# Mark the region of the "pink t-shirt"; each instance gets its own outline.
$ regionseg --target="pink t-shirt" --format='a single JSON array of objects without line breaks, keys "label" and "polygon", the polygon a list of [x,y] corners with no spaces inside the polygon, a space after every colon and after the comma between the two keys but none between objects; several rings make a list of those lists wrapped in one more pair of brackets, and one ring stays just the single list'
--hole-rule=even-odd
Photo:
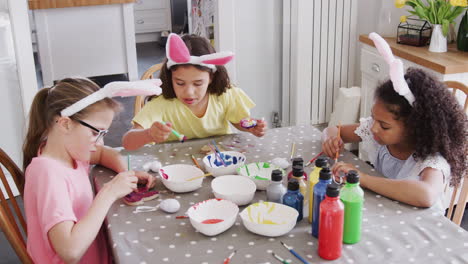
[{"label": "pink t-shirt", "polygon": [[[48,231],[57,224],[64,221],[72,221],[77,222],[85,216],[93,201],[94,197],[91,184],[88,175],[89,164],[82,162],[76,162],[76,168],[69,168],[59,161],[45,157],[35,157],[26,169],[25,180],[24,201],[28,235],[27,244],[27,251],[35,263],[63,263],[63,262],[53,248],[48,238]],[[94,241],[83,256],[80,263],[109,263],[109,258],[106,241],[102,229]]]}]

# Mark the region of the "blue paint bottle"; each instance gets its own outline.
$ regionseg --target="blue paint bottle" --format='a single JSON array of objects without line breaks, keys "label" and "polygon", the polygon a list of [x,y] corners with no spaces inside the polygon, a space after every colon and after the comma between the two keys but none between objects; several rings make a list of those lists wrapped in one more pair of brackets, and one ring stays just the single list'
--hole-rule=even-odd
[{"label": "blue paint bottle", "polygon": [[319,181],[315,185],[313,191],[313,207],[312,212],[313,210],[312,223],[312,235],[317,238],[319,237],[319,224],[320,208],[320,204],[325,197],[326,193],[327,185],[332,183],[332,174],[329,167],[325,167],[321,169],[319,176]]},{"label": "blue paint bottle", "polygon": [[299,182],[295,179],[291,179],[288,183],[288,189],[286,193],[283,197],[283,204],[294,208],[298,211],[299,215],[298,214],[297,222],[301,221],[303,217],[303,202],[304,198],[302,194],[300,193],[299,188]]}]

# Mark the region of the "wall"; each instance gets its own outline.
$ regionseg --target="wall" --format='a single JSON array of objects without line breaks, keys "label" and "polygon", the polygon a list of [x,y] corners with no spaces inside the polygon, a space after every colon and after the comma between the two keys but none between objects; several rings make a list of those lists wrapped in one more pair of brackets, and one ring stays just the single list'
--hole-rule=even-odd
[{"label": "wall", "polygon": [[271,123],[272,113],[280,111],[281,94],[282,48],[282,0],[237,0],[234,2],[235,10],[234,24],[235,30],[236,79],[236,84],[246,92],[257,105],[252,112],[252,116],[259,118],[264,116],[267,121]]}]

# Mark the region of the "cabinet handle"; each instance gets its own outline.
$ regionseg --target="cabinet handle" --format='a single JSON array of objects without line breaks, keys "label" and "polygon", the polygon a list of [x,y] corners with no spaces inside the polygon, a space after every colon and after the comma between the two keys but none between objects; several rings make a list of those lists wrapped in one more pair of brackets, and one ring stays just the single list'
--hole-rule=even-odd
[{"label": "cabinet handle", "polygon": [[378,64],[374,63],[373,63],[371,67],[372,70],[376,72],[380,72],[380,66]]},{"label": "cabinet handle", "polygon": [[140,19],[135,22],[138,24],[144,24],[144,20],[143,20]]}]

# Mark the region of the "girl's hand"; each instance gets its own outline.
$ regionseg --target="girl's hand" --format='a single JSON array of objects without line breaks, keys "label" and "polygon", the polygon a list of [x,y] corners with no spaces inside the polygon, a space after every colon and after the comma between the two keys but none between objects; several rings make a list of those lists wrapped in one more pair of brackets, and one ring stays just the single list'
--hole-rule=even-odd
[{"label": "girl's hand", "polygon": [[137,189],[138,178],[135,176],[135,172],[133,171],[127,171],[118,174],[110,181],[108,183],[104,184],[104,186],[113,197],[115,201],[116,200],[123,197],[128,194]]},{"label": "girl's hand", "polygon": [[170,134],[172,129],[171,130],[172,124],[170,123],[166,123],[166,125],[163,124],[157,121],[152,124],[152,125],[148,130],[149,135],[153,141],[157,143],[161,143],[167,140]]},{"label": "girl's hand", "polygon": [[254,127],[249,129],[248,131],[254,135],[258,137],[261,137],[265,135],[267,128],[267,122],[261,119],[257,119],[257,125]]},{"label": "girl's hand", "polygon": [[153,187],[156,183],[156,178],[150,174],[146,172],[142,171],[134,171],[135,175],[138,179],[138,183],[143,184],[149,189]]},{"label": "girl's hand", "polygon": [[336,136],[330,136],[332,137],[328,137],[322,144],[322,150],[324,153],[326,155],[332,158],[334,158],[336,157],[336,153],[339,152],[344,149],[344,143],[342,139]]},{"label": "girl's hand", "polygon": [[[365,178],[367,175],[363,173],[356,169],[356,168],[353,164],[341,162],[337,162],[332,168],[332,173],[334,176],[336,181],[339,181],[340,175],[341,174],[347,174],[349,171],[354,170],[358,172],[360,179],[360,184],[363,188],[364,187],[363,184],[365,182]],[[347,178],[345,177],[342,179],[344,180]]]}]

